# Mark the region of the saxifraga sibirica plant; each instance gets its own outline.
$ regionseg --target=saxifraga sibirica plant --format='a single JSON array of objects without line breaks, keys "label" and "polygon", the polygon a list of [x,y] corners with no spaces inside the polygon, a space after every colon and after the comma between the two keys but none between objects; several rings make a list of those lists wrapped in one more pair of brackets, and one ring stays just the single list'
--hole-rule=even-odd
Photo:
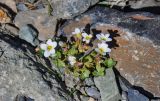
[{"label": "saxifraga sibirica plant", "polygon": [[41,43],[39,47],[38,53],[39,53],[45,57],[51,59],[57,68],[64,68],[65,71],[63,72],[73,74],[74,77],[78,77],[82,79],[82,80],[89,77],[98,76],[104,76],[105,74],[105,69],[107,68],[111,68],[117,63],[111,58],[109,58],[109,54],[111,51],[111,50],[108,45],[109,42],[112,42],[112,38],[110,38],[110,34],[106,33],[108,34],[101,33],[94,36],[93,34],[87,33],[82,29],[78,28],[75,28],[75,31],[72,32],[72,36],[70,41],[64,36],[57,36],[52,39],[48,39],[45,43]]}]

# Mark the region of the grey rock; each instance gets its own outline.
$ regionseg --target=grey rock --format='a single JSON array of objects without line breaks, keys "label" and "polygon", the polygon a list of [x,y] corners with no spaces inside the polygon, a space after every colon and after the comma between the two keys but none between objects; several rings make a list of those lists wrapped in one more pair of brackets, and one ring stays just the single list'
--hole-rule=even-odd
[{"label": "grey rock", "polygon": [[137,9],[151,7],[156,7],[160,6],[160,1],[158,0],[119,0],[119,2],[118,2],[115,0],[104,0],[99,4],[102,4],[114,6],[121,6],[122,7],[129,6],[134,9]]},{"label": "grey rock", "polygon": [[39,40],[37,39],[38,35],[38,32],[32,27],[28,25],[26,25],[22,27],[19,32],[19,38],[20,38],[28,42],[34,46],[37,46],[39,44]]},{"label": "grey rock", "polygon": [[84,82],[85,82],[85,85],[90,86],[92,86],[96,84],[94,83],[93,78],[86,78]]},{"label": "grey rock", "polygon": [[17,12],[16,4],[15,0],[0,0],[0,4],[1,3],[9,7],[10,8],[12,9],[10,10],[14,10],[12,11]]},{"label": "grey rock", "polygon": [[81,95],[80,97],[81,101],[88,101],[89,99],[89,97]]},{"label": "grey rock", "polygon": [[24,51],[24,50],[28,49],[34,50],[34,48],[27,45],[26,44],[27,48],[23,47],[22,43],[16,38],[9,36],[11,34],[5,32],[5,33],[0,32],[0,79],[0,101],[14,101],[17,95],[21,94],[29,97],[35,99],[35,101],[73,101],[71,100],[65,100],[70,98],[69,97],[69,96],[66,97],[67,94],[64,92],[62,92],[63,90],[59,84],[58,81],[56,83],[52,84],[52,88],[50,88],[50,86],[48,84],[49,80],[47,83],[42,76],[43,74],[36,70],[44,71],[45,67],[44,69],[43,65],[38,62],[34,56],[34,54]]},{"label": "grey rock", "polygon": [[53,10],[52,14],[54,15],[52,16],[55,16],[59,18],[66,18],[64,19],[68,18],[71,18],[76,16],[79,15],[84,12],[90,7],[96,4],[99,0],[50,0],[50,2],[52,6]]},{"label": "grey rock", "polygon": [[66,86],[70,88],[75,88],[76,86],[76,89],[79,88],[79,83],[80,79],[79,78],[75,78],[72,74],[69,74],[65,73],[65,77],[64,78]]},{"label": "grey rock", "polygon": [[106,69],[106,75],[103,77],[95,77],[94,80],[96,87],[99,89],[101,96],[102,101],[119,101],[121,98],[118,87],[117,86],[116,80],[115,79],[115,75],[112,69],[110,68],[111,69]]},{"label": "grey rock", "polygon": [[18,3],[17,6],[17,10],[20,11],[25,11],[30,10],[23,4],[25,3]]},{"label": "grey rock", "polygon": [[39,40],[45,41],[46,40],[53,37],[54,36],[57,23],[57,18],[53,17],[48,15],[48,13],[47,9],[37,9],[39,10],[35,10],[29,11],[19,12],[16,16],[14,20],[15,25],[20,28],[25,25],[30,24],[32,25],[38,30],[39,34],[38,36]]},{"label": "grey rock", "polygon": [[85,90],[88,96],[92,97],[96,99],[100,99],[101,95],[97,88],[93,86],[89,87],[85,87]]},{"label": "grey rock", "polygon": [[139,92],[139,91],[133,89],[129,89],[127,93],[128,93],[128,97],[129,101],[149,101],[149,99],[145,96],[140,93]]}]

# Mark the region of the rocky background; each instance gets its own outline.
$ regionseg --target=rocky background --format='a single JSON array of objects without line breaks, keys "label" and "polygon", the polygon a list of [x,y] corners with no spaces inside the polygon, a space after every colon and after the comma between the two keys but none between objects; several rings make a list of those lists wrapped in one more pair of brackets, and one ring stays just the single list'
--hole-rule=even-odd
[{"label": "rocky background", "polygon": [[[160,29],[160,1],[158,0],[1,0],[0,3],[0,73],[0,101],[160,101],[160,33],[159,35]],[[113,38],[114,36],[114,43],[109,46],[114,48],[110,55],[118,62],[115,68],[106,70],[106,75],[103,77],[88,78],[83,83],[76,80],[68,75],[61,77],[58,76],[57,70],[49,60],[37,57],[35,51],[36,46],[41,42],[53,37],[56,34],[63,34],[68,35],[73,31],[75,27],[83,27],[85,26],[90,28],[93,32],[98,33],[102,32],[106,33],[110,33]],[[74,91],[71,90],[75,87]]]}]

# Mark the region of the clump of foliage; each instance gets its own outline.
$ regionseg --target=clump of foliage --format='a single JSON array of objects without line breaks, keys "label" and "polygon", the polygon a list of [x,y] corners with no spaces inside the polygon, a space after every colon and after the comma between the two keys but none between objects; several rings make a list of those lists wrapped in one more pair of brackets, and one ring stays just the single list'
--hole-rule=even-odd
[{"label": "clump of foliage", "polygon": [[111,51],[111,50],[108,45],[109,42],[112,42],[112,38],[110,38],[110,34],[105,34],[101,33],[94,36],[93,34],[87,33],[82,29],[76,28],[75,27],[75,31],[72,32],[71,40],[68,40],[68,38],[64,36],[56,36],[52,39],[47,40],[46,43],[41,43],[38,52],[40,54],[45,56],[43,57],[50,58],[57,68],[64,68],[65,72],[73,74],[73,76],[83,79],[94,76],[104,76],[105,74],[105,69],[107,68],[111,68],[117,63],[111,58],[109,58],[109,54]]}]

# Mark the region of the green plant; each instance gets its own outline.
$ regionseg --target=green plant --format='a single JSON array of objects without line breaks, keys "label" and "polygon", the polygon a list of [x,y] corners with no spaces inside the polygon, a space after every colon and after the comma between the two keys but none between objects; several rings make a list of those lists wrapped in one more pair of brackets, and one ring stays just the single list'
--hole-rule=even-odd
[{"label": "green plant", "polygon": [[95,36],[91,34],[89,34],[85,32],[81,29],[77,28],[76,27],[74,32],[72,32],[71,40],[68,40],[67,37],[63,36],[57,36],[52,39],[49,39],[46,43],[42,43],[40,44],[40,48],[38,52],[39,54],[43,55],[47,58],[51,58],[52,62],[56,65],[57,68],[64,68],[65,71],[63,72],[73,74],[73,76],[83,79],[93,76],[104,76],[105,74],[105,69],[108,68],[112,68],[116,63],[113,59],[109,58],[109,54],[107,54],[111,52],[111,49],[109,48],[107,43],[111,42],[113,40],[110,38],[110,34],[104,34],[102,33],[98,34]]}]

